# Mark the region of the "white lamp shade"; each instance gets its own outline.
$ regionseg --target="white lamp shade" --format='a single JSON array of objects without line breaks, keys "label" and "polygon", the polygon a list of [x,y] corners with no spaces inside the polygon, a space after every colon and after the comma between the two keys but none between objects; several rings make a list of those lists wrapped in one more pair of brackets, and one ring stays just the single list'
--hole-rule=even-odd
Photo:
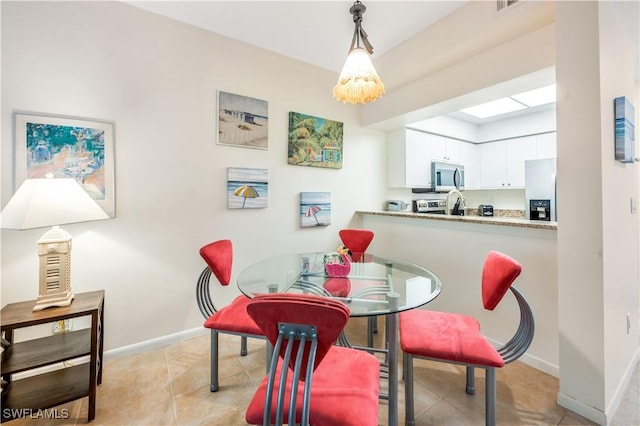
[{"label": "white lamp shade", "polygon": [[379,98],[384,94],[384,86],[373,65],[368,53],[362,48],[354,48],[350,52],[344,65],[336,85],[333,90],[333,94],[336,99],[344,103],[363,103],[374,101]]},{"label": "white lamp shade", "polygon": [[72,223],[105,219],[110,218],[75,180],[70,178],[43,178],[25,180],[10,200],[0,215],[1,227],[5,229],[16,229],[21,230]]}]

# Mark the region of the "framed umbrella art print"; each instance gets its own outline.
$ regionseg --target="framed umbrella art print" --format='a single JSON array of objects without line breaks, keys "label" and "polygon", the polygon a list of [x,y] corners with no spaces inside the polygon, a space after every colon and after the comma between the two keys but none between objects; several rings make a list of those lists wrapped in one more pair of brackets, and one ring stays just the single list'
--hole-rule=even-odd
[{"label": "framed umbrella art print", "polygon": [[241,168],[229,167],[227,170],[227,207],[230,209],[247,209],[266,208],[268,196],[268,169],[250,168]]},{"label": "framed umbrella art print", "polygon": [[327,226],[331,224],[331,192],[300,192],[300,219],[301,227],[308,227]]}]

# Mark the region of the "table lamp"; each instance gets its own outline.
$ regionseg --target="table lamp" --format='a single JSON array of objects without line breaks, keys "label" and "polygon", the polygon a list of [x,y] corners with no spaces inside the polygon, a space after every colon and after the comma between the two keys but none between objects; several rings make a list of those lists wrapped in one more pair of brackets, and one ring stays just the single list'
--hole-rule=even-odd
[{"label": "table lamp", "polygon": [[48,307],[70,305],[74,296],[71,288],[70,271],[71,236],[57,225],[110,218],[75,180],[70,178],[39,178],[25,180],[7,204],[0,216],[1,228],[22,230],[49,226],[53,226],[38,242],[39,266],[39,294],[33,311],[38,311]]}]

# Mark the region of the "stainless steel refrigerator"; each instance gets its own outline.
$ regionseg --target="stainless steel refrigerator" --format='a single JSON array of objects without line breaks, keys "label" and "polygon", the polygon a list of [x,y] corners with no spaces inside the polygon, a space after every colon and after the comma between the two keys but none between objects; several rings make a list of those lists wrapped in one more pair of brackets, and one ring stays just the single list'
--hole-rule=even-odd
[{"label": "stainless steel refrigerator", "polygon": [[525,219],[530,220],[557,221],[556,194],[556,158],[546,158],[548,159],[528,160],[525,161]]}]

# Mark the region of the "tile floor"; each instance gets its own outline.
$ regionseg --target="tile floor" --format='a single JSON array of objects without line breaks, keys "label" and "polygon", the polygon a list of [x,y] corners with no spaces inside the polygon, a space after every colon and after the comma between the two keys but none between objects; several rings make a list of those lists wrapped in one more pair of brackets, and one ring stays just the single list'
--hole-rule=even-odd
[{"label": "tile floor", "polygon": [[[98,388],[96,417],[91,425],[218,425],[222,426],[245,425],[244,412],[255,388],[264,375],[264,342],[249,338],[249,355],[239,357],[239,336],[220,335],[220,390],[214,394],[209,391],[209,336],[205,335],[152,351],[106,362],[103,371],[103,382]],[[477,372],[475,397],[464,393],[464,367],[418,360],[414,364],[417,425],[484,425],[484,373]],[[594,425],[590,421],[557,405],[558,379],[517,361],[498,371],[498,424],[503,425]],[[639,368],[637,368],[624,400],[610,425],[618,426],[640,426],[640,389]],[[38,426],[86,424],[87,398],[55,408],[69,410],[68,419],[19,419],[6,424],[13,426],[32,425]],[[364,338],[364,322],[360,319],[351,319],[347,329],[348,335],[357,343],[360,335]],[[399,423],[404,424],[404,386],[400,382]],[[387,403],[381,400],[379,412],[379,425],[387,425]]]}]

